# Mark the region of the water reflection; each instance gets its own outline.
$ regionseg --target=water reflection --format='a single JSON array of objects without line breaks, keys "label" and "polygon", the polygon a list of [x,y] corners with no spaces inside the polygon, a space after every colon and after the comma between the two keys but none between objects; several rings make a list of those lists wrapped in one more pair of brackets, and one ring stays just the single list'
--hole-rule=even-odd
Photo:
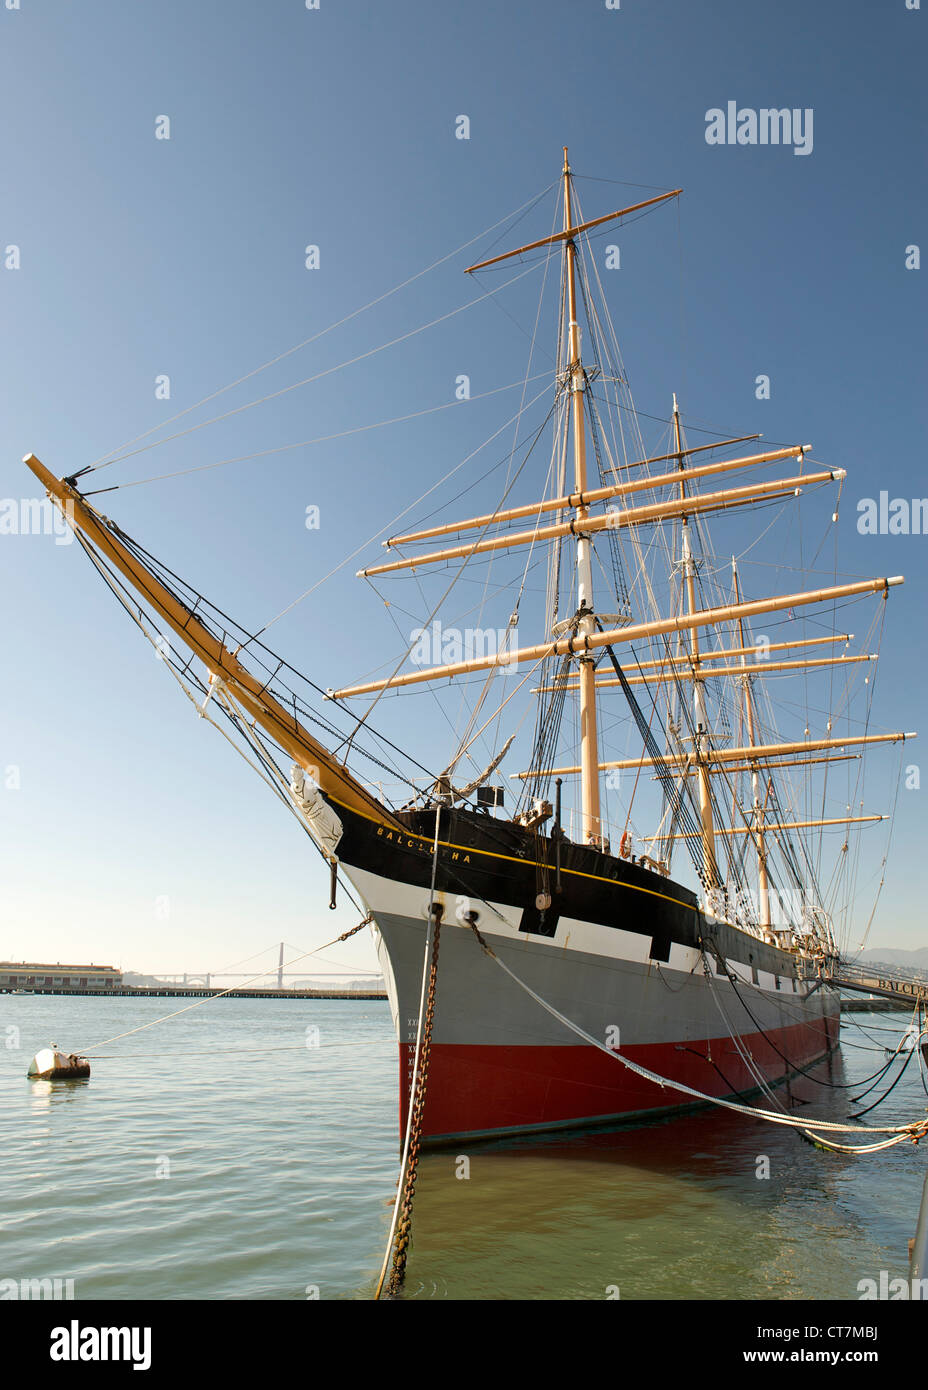
[{"label": "water reflection", "polygon": [[46,1080],[29,1078],[28,1083],[33,1110],[45,1110],[52,1106],[79,1099],[90,1083],[90,1078],[83,1078],[56,1080]]},{"label": "water reflection", "polygon": [[[715,1108],[646,1124],[494,1142],[427,1154],[421,1160],[407,1298],[592,1299],[858,1298],[857,1282],[875,1258],[867,1226],[876,1212],[885,1221],[879,1182],[868,1182],[867,1158],[822,1152],[790,1128]],[[831,1089],[870,1071],[870,1057],[846,1066],[840,1055],[776,1094],[776,1101],[756,1096],[751,1103],[774,1111],[783,1105],[814,1127],[815,1119],[844,1119],[852,1089]],[[450,1292],[430,1292],[445,1279]]]},{"label": "water reflection", "polygon": [[[64,1241],[68,1268],[84,1298],[304,1298],[307,1284],[319,1286],[322,1298],[370,1298],[379,1275],[397,1177],[396,1068],[388,1006],[223,1000],[208,1019],[186,1015],[168,1025],[171,1066],[152,1071],[147,1049],[118,1048],[89,1081],[26,1081],[25,1060],[48,1036],[103,1037],[155,1016],[158,1000],[95,1001],[47,997],[22,1001],[22,1051],[0,1053],[0,1105],[23,1142],[9,1146],[4,1236],[7,1271],[25,1276],[38,1267],[54,1271]],[[822,1153],[786,1129],[711,1108],[670,1120],[462,1146],[422,1157],[405,1299],[551,1299],[652,1299],[858,1299],[861,1278],[906,1273],[906,1240],[913,1234],[924,1175],[924,1152],[907,1145],[865,1159]],[[881,1064],[910,1019],[863,1015],[850,1019],[842,1032],[851,1042],[831,1079],[857,1086]],[[926,1105],[914,1060],[897,1088],[866,1123],[909,1121]],[[831,1090],[804,1080],[792,1093],[804,1119],[844,1117],[852,1090]],[[294,1051],[301,1065],[281,1074],[281,1053],[259,1049],[303,1034],[310,1023],[341,1048],[326,1067],[321,1052]],[[226,1061],[202,1055],[208,1044],[248,1052],[231,1082]],[[170,1181],[155,1180],[158,1154],[174,1157]]]}]

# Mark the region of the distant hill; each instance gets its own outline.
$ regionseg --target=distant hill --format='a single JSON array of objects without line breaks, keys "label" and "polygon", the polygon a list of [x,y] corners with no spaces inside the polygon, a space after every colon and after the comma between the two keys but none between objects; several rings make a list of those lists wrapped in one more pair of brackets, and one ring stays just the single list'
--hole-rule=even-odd
[{"label": "distant hill", "polygon": [[287,987],[299,989],[340,990],[381,993],[385,991],[385,984],[383,976],[359,978],[346,978],[334,979],[328,976],[322,977],[309,977],[295,981]]},{"label": "distant hill", "polygon": [[864,951],[859,958],[861,962],[879,962],[890,965],[911,967],[919,970],[928,971],[928,947],[919,948],[914,950],[908,950],[883,947],[876,947]]}]

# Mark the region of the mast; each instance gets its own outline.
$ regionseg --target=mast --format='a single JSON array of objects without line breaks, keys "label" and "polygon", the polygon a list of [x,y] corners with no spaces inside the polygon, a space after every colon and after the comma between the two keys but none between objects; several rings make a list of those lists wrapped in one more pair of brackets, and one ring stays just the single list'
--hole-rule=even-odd
[{"label": "mast", "polygon": [[[757,853],[759,913],[759,927],[768,935],[771,928],[765,833],[765,800],[761,800],[759,768],[756,759],[751,759],[751,768],[753,806],[756,823],[754,837]],[[759,747],[755,721],[753,693],[745,656],[741,655],[741,664],[746,670],[741,679],[750,746]],[[735,604],[740,604],[741,598],[736,561],[733,555],[732,568]],[[739,616],[738,622],[741,645],[745,646],[744,618]]]},{"label": "mast", "polygon": [[[576,244],[573,236],[565,236],[567,291],[567,306],[569,321],[569,357],[568,368],[575,471],[575,490],[580,499],[575,511],[577,556],[578,636],[590,637],[596,629],[592,589],[591,544],[589,535],[583,534],[582,527],[589,513],[582,498],[587,489],[585,425],[585,377],[581,361],[579,325],[577,319],[575,279]],[[602,847],[595,671],[595,657],[584,653],[579,660],[581,755],[582,835],[585,841]],[[565,145],[563,170],[564,188],[564,234],[572,228],[570,177],[567,149]]]},{"label": "mast", "polygon": [[[708,722],[705,705],[703,678],[700,669],[698,630],[694,625],[690,630],[690,653],[695,725],[694,753],[697,761],[704,876],[706,891],[719,886],[719,875],[716,861],[712,797],[705,755],[708,737]],[[686,592],[688,614],[692,616],[697,610],[695,596],[695,562],[692,556],[688,518],[685,512],[681,517],[682,561]],[[674,392],[673,401],[674,440],[679,469],[681,473],[680,490],[681,501],[687,497],[686,486],[682,476],[685,466],[677,398]]]}]

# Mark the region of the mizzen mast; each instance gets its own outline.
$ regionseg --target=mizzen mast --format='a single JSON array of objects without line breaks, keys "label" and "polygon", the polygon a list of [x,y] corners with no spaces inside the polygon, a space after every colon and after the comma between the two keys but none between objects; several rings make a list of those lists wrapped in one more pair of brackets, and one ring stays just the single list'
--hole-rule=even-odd
[{"label": "mizzen mast", "polygon": [[[712,795],[706,756],[709,732],[700,659],[698,631],[695,626],[690,629],[690,645],[691,677],[693,685],[694,723],[694,755],[697,763],[702,843],[704,882],[707,892],[721,884],[716,859]],[[697,610],[695,595],[695,561],[692,554],[688,517],[684,511],[681,520],[682,551],[681,556],[688,614],[692,616]],[[681,478],[680,494],[681,502],[687,495],[684,473],[685,466],[677,397],[673,395],[673,417],[674,439]]]},{"label": "mizzen mast", "polygon": [[[592,635],[596,626],[592,586],[591,539],[583,531],[583,524],[589,513],[582,499],[587,487],[585,421],[585,376],[581,360],[579,324],[577,318],[575,276],[576,244],[572,236],[565,239],[567,290],[567,308],[569,323],[569,360],[567,368],[571,401],[575,486],[580,499],[575,509],[577,552],[577,632],[580,637]],[[580,706],[582,829],[584,841],[602,845],[595,672],[596,658],[588,653],[579,656],[579,698]],[[572,226],[570,176],[567,149],[565,145],[563,170],[564,188],[564,232]]]},{"label": "mizzen mast", "polygon": [[[598,630],[592,590],[592,544],[587,489],[585,395],[587,379],[581,359],[580,328],[577,313],[576,278],[577,237],[590,228],[680,195],[680,188],[590,221],[574,225],[568,152],[565,145],[563,168],[563,226],[560,232],[467,268],[469,273],[510,258],[561,241],[565,248],[566,309],[568,317],[568,359],[565,376],[570,398],[570,416],[573,439],[575,494],[567,500],[574,512],[568,528],[577,541],[577,608],[571,627],[578,642],[581,754],[581,820],[583,841],[605,849],[602,831],[595,674],[596,656],[592,655],[589,640]],[[393,566],[375,567],[375,571],[405,567],[405,561]],[[470,553],[484,548],[478,544],[466,550]]]}]

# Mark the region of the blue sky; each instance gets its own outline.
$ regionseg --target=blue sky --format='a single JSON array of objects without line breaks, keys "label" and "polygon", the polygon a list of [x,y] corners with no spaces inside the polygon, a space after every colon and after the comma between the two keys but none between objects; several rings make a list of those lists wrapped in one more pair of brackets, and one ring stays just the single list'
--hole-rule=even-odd
[{"label": "blue sky", "polygon": [[[607,288],[635,399],[644,414],[665,420],[676,389],[692,444],[703,428],[815,445],[815,457],[848,470],[838,526],[840,575],[906,574],[890,598],[874,702],[874,728],[915,730],[924,725],[926,537],[858,534],[855,504],[862,497],[923,495],[924,272],[905,269],[905,247],[925,241],[924,13],[898,0],[745,5],[734,0],[483,4],[264,3],[22,3],[0,11],[4,146],[0,248],[19,247],[19,269],[0,268],[3,499],[35,495],[20,457],[33,450],[56,474],[72,473],[364,305],[528,203],[557,178],[566,142],[587,218],[679,185],[684,199],[618,234],[623,267]],[[281,939],[309,948],[353,923],[352,910],[326,911],[325,874],[298,829],[219,737],[199,723],[77,549],[46,536],[0,536],[7,637],[0,765],[18,770],[3,793],[3,957],[103,961],[148,971],[217,968]],[[503,303],[488,299],[380,355],[101,471],[101,509],[248,627],[265,623],[501,426],[518,407],[519,389],[476,397],[522,379],[540,279],[529,274]],[[323,687],[358,678],[398,653],[398,629],[351,563],[273,628],[272,645]],[[463,254],[160,434],[171,433],[348,360],[478,297]],[[926,827],[922,791],[901,790],[889,869],[871,940],[910,948],[925,944],[918,865]],[[815,142],[805,157],[789,148],[706,144],[706,112],[733,100],[741,107],[811,108]],[[127,484],[448,404],[458,375],[469,375],[474,400],[409,422],[165,481]],[[470,260],[550,231],[553,192],[508,234],[505,222],[476,246]],[[867,810],[891,810],[899,756],[876,752]],[[448,727],[419,700],[417,734],[435,765],[448,745]],[[886,835],[872,832],[860,912],[868,917]],[[383,728],[408,742],[410,714],[384,702]],[[511,429],[476,457],[474,477],[507,452]],[[813,549],[826,526],[831,502],[820,499],[808,522]],[[358,939],[332,958],[370,966],[371,950]],[[661,449],[667,425],[642,417],[646,446]],[[497,500],[476,490],[456,505],[465,515]],[[770,400],[755,399],[757,375],[770,375]],[[156,400],[155,379],[170,376],[171,400]],[[721,554],[736,548],[738,530],[722,528]],[[155,139],[157,117],[168,115],[171,139]],[[306,246],[319,246],[319,269],[306,270]],[[470,139],[454,138],[459,115],[470,118]],[[320,507],[319,530],[304,526],[309,505]]]}]

